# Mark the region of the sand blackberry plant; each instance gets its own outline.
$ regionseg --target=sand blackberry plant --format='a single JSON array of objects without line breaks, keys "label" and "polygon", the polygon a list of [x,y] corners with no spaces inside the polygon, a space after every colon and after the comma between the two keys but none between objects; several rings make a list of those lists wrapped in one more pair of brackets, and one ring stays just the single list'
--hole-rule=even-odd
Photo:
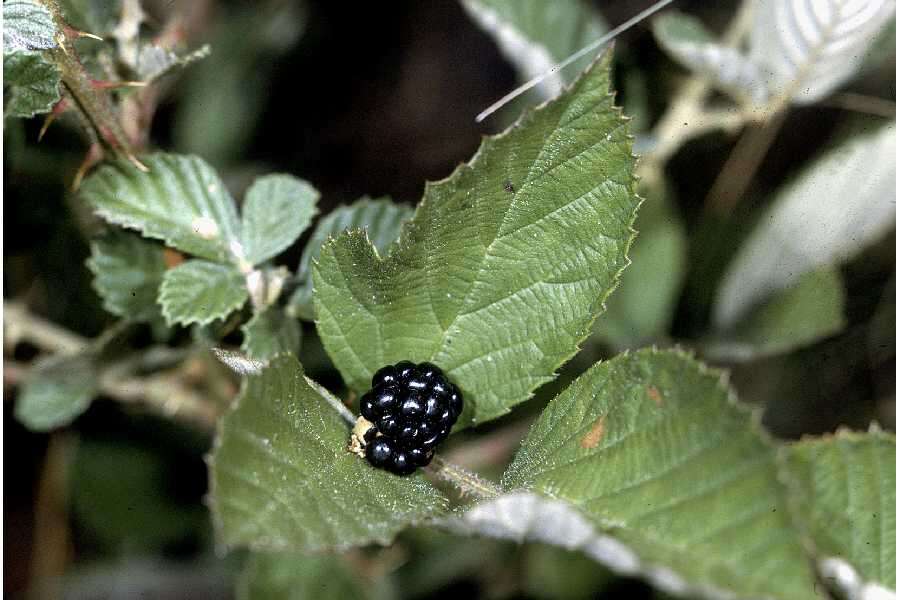
[{"label": "sand blackberry plant", "polygon": [[[482,28],[524,78],[549,73],[538,88],[496,115],[473,158],[426,188],[415,208],[382,196],[335,207],[340,193],[317,163],[280,162],[282,171],[302,171],[321,188],[289,172],[269,174],[250,158],[289,155],[289,150],[251,146],[295,124],[305,132],[325,130],[300,99],[256,136],[243,129],[277,108],[240,95],[278,88],[267,65],[294,45],[303,19],[300,2],[273,2],[223,17],[210,53],[191,43],[192,3],[117,2],[9,0],[4,4],[5,111],[10,143],[24,146],[15,118],[48,113],[36,135],[59,122],[86,128],[89,150],[67,180],[89,251],[85,269],[70,266],[24,287],[17,278],[27,264],[64,259],[66,252],[13,263],[3,325],[16,420],[33,432],[52,432],[39,494],[70,486],[71,517],[90,544],[161,554],[169,548],[200,548],[190,568],[236,585],[238,597],[420,598],[459,580],[516,583],[485,591],[494,597],[590,597],[621,575],[681,597],[802,599],[889,595],[895,586],[895,445],[892,412],[874,400],[845,400],[851,383],[817,380],[825,356],[858,356],[828,373],[882,363],[893,341],[893,251],[878,245],[894,221],[895,150],[893,113],[857,121],[848,107],[884,105],[840,90],[865,71],[894,15],[893,2],[746,2],[721,34],[711,34],[695,17],[662,12],[645,31],[567,71],[549,68],[610,30],[586,3],[533,0],[461,0],[463,26]],[[756,167],[796,104],[818,112],[824,102],[840,125],[832,137],[790,159],[788,181]],[[186,458],[165,463],[158,450],[180,444],[208,475],[204,509]],[[44,308],[74,328],[103,333],[85,338],[37,316],[29,303],[46,288]],[[140,435],[131,435],[138,410],[165,418]],[[79,306],[73,276],[88,276],[96,294]],[[151,135],[169,126],[173,152],[151,149]],[[41,523],[65,501],[40,498]],[[816,387],[838,390],[840,404],[816,397]],[[613,92],[613,79],[623,86],[626,118]],[[34,547],[49,548],[47,530],[41,526]],[[9,172],[17,175],[27,160],[12,157]],[[877,379],[874,367],[853,380]],[[97,436],[112,421],[116,435]],[[870,295],[847,302],[848,290]],[[211,560],[213,544],[227,559]],[[710,188],[707,200],[687,196]]]}]

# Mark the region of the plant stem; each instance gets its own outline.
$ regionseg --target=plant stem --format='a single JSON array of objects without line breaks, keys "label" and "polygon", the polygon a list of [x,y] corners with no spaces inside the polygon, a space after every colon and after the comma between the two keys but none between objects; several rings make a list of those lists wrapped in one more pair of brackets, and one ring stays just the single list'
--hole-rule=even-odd
[{"label": "plant stem", "polygon": [[476,474],[445,460],[439,456],[434,456],[427,470],[439,479],[455,486],[464,495],[470,495],[482,500],[494,498],[502,494],[501,488],[492,482],[482,478]]}]

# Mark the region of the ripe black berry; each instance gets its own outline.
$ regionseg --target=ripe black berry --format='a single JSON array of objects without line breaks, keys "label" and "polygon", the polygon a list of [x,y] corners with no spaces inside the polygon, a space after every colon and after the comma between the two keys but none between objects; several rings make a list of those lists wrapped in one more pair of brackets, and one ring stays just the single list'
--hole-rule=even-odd
[{"label": "ripe black berry", "polygon": [[364,446],[366,459],[374,466],[399,475],[409,475],[417,468],[429,464],[433,456],[435,447],[446,438],[462,411],[463,399],[460,390],[446,378],[440,368],[426,361],[417,365],[408,360],[381,368],[373,375],[372,388],[360,398],[361,427],[369,429],[356,433],[358,446],[350,446],[361,455]]}]

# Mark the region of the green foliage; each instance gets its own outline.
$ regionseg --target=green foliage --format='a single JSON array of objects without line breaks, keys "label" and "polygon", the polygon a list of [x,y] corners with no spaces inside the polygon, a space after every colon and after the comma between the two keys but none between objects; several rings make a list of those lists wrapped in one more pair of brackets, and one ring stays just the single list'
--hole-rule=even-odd
[{"label": "green foliage", "polygon": [[255,265],[274,257],[293,243],[308,226],[317,212],[316,205],[319,194],[309,183],[288,175],[269,175],[256,179],[247,192],[242,209],[243,250],[246,260]]},{"label": "green foliage", "polygon": [[896,582],[896,444],[894,436],[876,429],[866,433],[840,431],[834,436],[807,439],[782,447],[780,457],[790,491],[789,498],[794,517],[819,557],[838,557],[849,563],[860,577],[862,585],[874,583],[886,590],[894,590]]},{"label": "green foliage", "polygon": [[255,553],[251,555],[238,582],[237,593],[238,600],[249,600],[265,598],[274,600],[289,599],[301,600],[311,598],[326,600],[353,600],[373,597],[371,590],[350,567],[338,556],[314,556],[288,552],[286,553]]},{"label": "green foliage", "polygon": [[94,275],[94,287],[102,299],[104,308],[112,314],[134,321],[155,321],[162,317],[156,299],[166,268],[162,246],[146,240],[135,234],[113,229],[91,243],[91,257],[86,264]]},{"label": "green foliage", "polygon": [[298,321],[288,315],[280,307],[269,307],[264,310],[255,314],[241,329],[244,337],[241,348],[250,358],[260,360],[267,360],[281,353],[299,354],[301,338],[301,329]]},{"label": "green foliage", "polygon": [[258,550],[292,550],[315,551],[346,548],[374,542],[386,544],[404,527],[433,515],[443,508],[446,501],[420,474],[405,479],[370,467],[367,462],[346,450],[351,429],[334,408],[341,403],[305,378],[299,362],[289,355],[274,358],[260,375],[249,377],[233,409],[223,418],[210,463],[212,509],[220,540],[228,546],[245,545]]},{"label": "green foliage", "polygon": [[524,585],[530,597],[548,600],[585,600],[598,597],[598,592],[615,577],[612,573],[598,567],[596,563],[582,553],[544,544],[530,544],[525,549],[526,556],[523,571]]},{"label": "green foliage", "polygon": [[735,330],[723,334],[704,349],[705,354],[718,359],[737,360],[749,360],[782,353],[806,346],[841,331],[845,325],[844,313],[845,295],[840,273],[832,267],[810,272],[802,276],[789,288],[774,295],[740,321]]},{"label": "green foliage", "polygon": [[204,325],[226,317],[245,303],[248,298],[248,293],[241,274],[234,268],[208,261],[196,259],[187,261],[165,273],[159,292],[159,302],[162,308],[162,313],[169,325],[181,323],[185,325],[196,323]]},{"label": "green foliage", "polygon": [[3,20],[3,38],[4,54],[14,52],[51,49],[57,46],[56,38],[57,32],[56,25],[50,12],[41,4],[35,0],[5,0],[3,4],[2,12]]},{"label": "green foliage", "polygon": [[395,204],[388,198],[371,199],[363,198],[350,205],[337,208],[328,215],[319,220],[303,252],[297,271],[297,278],[302,282],[293,295],[290,301],[290,309],[292,313],[306,320],[314,320],[313,295],[312,262],[318,259],[323,244],[329,239],[351,229],[365,229],[369,239],[381,255],[385,255],[390,246],[399,237],[402,224],[411,218],[414,211],[410,207]]},{"label": "green foliage", "polygon": [[[471,509],[462,515],[462,529],[517,539],[535,539],[582,550],[620,573],[643,573],[664,589],[682,594],[702,590],[726,590],[741,597],[813,598],[813,579],[804,550],[792,530],[777,477],[774,450],[746,409],[737,406],[719,373],[712,372],[681,352],[649,350],[622,354],[587,371],[549,404],[531,429],[501,483],[510,494]],[[502,514],[517,514],[514,521],[504,520]]]},{"label": "green foliage", "polygon": [[560,98],[528,115],[507,133],[486,140],[475,157],[446,180],[428,186],[418,210],[386,257],[380,257],[363,232],[348,232],[323,247],[314,275],[317,326],[324,345],[350,388],[363,390],[376,369],[401,359],[433,361],[448,373],[466,394],[467,403],[459,425],[475,424],[495,418],[529,397],[537,386],[552,379],[555,370],[577,350],[624,267],[637,205],[632,172],[634,162],[625,125],[609,94],[609,54]]},{"label": "green foliage", "polygon": [[98,391],[97,373],[93,357],[87,354],[53,356],[36,364],[19,391],[15,409],[15,418],[32,431],[48,431],[68,425],[86,409]]},{"label": "green foliage", "polygon": [[29,118],[36,114],[49,112],[60,99],[59,85],[60,81],[59,73],[54,65],[45,61],[39,53],[21,51],[9,53],[4,51],[3,64],[4,86],[4,116],[9,116]]}]

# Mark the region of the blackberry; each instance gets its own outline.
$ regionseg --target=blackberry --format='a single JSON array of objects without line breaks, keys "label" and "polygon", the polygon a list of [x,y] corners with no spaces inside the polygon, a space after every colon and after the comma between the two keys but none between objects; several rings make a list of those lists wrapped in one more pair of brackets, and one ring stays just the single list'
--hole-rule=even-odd
[{"label": "blackberry", "polygon": [[408,360],[381,368],[373,375],[372,388],[360,398],[360,417],[351,440],[350,450],[365,457],[372,466],[400,475],[407,475],[430,463],[436,446],[447,437],[463,409],[463,398],[459,388],[448,380],[439,367],[427,362],[415,364]]}]

